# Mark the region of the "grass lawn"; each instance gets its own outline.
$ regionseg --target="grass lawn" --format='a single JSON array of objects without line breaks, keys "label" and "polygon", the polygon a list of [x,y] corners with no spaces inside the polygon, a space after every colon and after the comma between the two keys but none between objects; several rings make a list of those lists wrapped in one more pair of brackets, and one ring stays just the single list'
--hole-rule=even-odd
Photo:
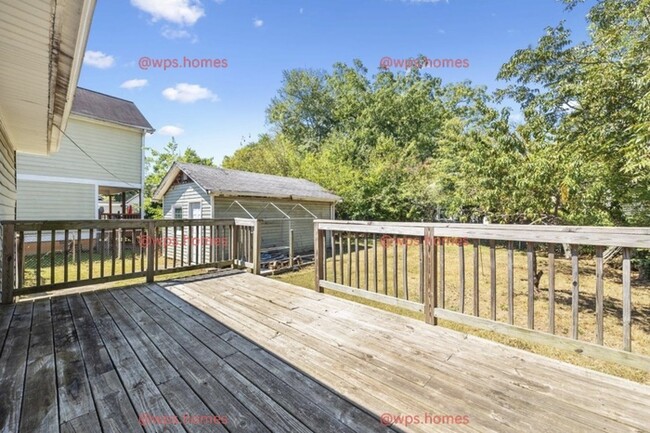
[{"label": "grass lawn", "polygon": [[[650,373],[591,358],[575,353],[535,344],[518,339],[441,320],[440,325],[553,358],[650,385]],[[620,269],[615,265],[605,267],[604,308],[604,344],[609,347],[622,348],[622,282]],[[595,261],[587,255],[580,257],[579,340],[595,342],[596,325],[595,302]],[[650,285],[632,282],[632,346],[634,352],[650,356]],[[556,301],[555,318],[556,334],[569,337],[571,328],[571,262],[556,252]],[[527,265],[525,252],[515,251],[515,292],[514,307],[515,325],[527,327]],[[445,305],[447,309],[459,311],[459,258],[458,247],[447,245],[445,249],[446,258]],[[535,297],[535,330],[548,331],[548,276],[546,255],[538,252],[538,269],[544,271],[540,284],[540,292]],[[490,273],[489,250],[488,246],[481,246],[479,256],[479,317],[490,318]],[[506,273],[507,249],[497,247],[496,253],[497,269],[497,321],[507,323],[507,277]],[[408,247],[408,283],[409,299],[419,301],[418,247]],[[465,313],[473,314],[473,247],[465,246]],[[278,275],[273,278],[313,290],[314,269],[312,265],[298,271]],[[361,298],[326,290],[329,294],[421,320],[422,314]],[[364,251],[359,252],[359,267],[360,281],[356,282],[356,256],[352,253],[352,285],[365,288]],[[394,295],[392,264],[393,248],[388,247],[388,279],[387,290],[389,295]],[[397,293],[403,298],[405,293],[402,280],[402,246],[398,252],[399,260]],[[373,249],[369,247],[369,290],[374,292]],[[383,294],[382,247],[378,248],[379,292]],[[327,259],[327,279],[333,282],[332,261]],[[349,282],[347,259],[344,266],[345,283]],[[341,281],[339,263],[337,259],[337,278]]]}]

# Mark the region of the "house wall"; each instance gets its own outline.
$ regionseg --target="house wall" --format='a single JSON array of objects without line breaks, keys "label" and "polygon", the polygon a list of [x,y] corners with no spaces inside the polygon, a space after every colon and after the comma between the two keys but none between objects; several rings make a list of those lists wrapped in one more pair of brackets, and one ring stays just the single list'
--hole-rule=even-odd
[{"label": "house wall", "polygon": [[65,136],[61,140],[60,150],[52,155],[46,156],[19,153],[17,159],[18,175],[28,174],[48,176],[61,176],[110,182],[120,181],[139,185],[141,181],[142,165],[142,131],[134,128],[125,128],[117,125],[76,116],[71,116],[66,127],[66,134],[88,153],[92,158],[106,168],[110,173],[98,165],[86,155]]},{"label": "house wall", "polygon": [[96,207],[94,203],[96,189],[94,185],[59,182],[52,182],[28,181],[19,179],[17,184],[18,210],[18,219],[33,220],[37,219],[58,220],[81,219],[93,219],[97,217]]},{"label": "house wall", "polygon": [[10,144],[8,138],[5,133],[0,119],[0,220],[11,219],[15,219],[16,213],[16,167],[15,152],[13,148]]},{"label": "house wall", "polygon": [[17,219],[97,219],[97,195],[99,186],[108,186],[141,189],[142,171],[143,131],[77,116],[71,116],[65,133],[93,159],[85,155],[67,136],[62,138],[59,152],[46,156],[17,152],[17,190],[18,196]]}]

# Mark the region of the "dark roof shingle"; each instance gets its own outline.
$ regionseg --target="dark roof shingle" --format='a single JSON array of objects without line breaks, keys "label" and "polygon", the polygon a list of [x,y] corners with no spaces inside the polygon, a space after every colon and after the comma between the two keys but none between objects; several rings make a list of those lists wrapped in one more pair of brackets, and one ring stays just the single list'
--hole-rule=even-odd
[{"label": "dark roof shingle", "polygon": [[133,102],[94,91],[78,87],[75,94],[72,107],[72,113],[84,116],[128,126],[139,128],[149,131],[153,131],[152,127]]},{"label": "dark roof shingle", "polygon": [[340,200],[340,197],[326,190],[316,183],[303,179],[286,177],[213,167],[201,165],[177,162],[176,165],[201,187],[207,191],[218,194],[281,198],[306,199],[333,202]]}]

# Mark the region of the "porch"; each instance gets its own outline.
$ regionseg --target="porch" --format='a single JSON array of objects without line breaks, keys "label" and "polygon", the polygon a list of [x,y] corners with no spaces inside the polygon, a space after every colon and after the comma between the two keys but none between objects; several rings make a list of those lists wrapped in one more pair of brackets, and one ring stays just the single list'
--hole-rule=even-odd
[{"label": "porch", "polygon": [[225,271],[218,275],[20,302],[0,308],[0,379],[3,391],[0,400],[0,431],[23,432],[261,431],[314,432],[378,431],[621,432],[646,432],[645,414],[650,413],[650,388],[425,323],[255,275]]}]

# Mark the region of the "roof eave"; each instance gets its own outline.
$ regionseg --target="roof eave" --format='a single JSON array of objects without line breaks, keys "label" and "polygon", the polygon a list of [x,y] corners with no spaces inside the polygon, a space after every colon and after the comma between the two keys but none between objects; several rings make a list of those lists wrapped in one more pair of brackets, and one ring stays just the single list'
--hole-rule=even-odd
[{"label": "roof eave", "polygon": [[[97,0],[85,0],[82,5],[79,16],[70,16],[63,11],[64,6],[71,7],[69,3],[58,2],[56,7],[55,16],[58,14],[63,17],[55,22],[59,25],[53,30],[56,34],[52,35],[53,46],[57,40],[60,45],[52,47],[53,62],[50,87],[52,104],[48,120],[48,126],[49,134],[47,146],[47,154],[59,151],[62,137],[70,114],[87,44],[90,29]],[[63,46],[68,42],[72,42],[74,47],[69,64],[67,53],[63,52]],[[67,29],[74,29],[78,21],[76,34],[65,34]],[[68,74],[68,80],[60,80]],[[67,85],[66,89],[60,88]]]}]

